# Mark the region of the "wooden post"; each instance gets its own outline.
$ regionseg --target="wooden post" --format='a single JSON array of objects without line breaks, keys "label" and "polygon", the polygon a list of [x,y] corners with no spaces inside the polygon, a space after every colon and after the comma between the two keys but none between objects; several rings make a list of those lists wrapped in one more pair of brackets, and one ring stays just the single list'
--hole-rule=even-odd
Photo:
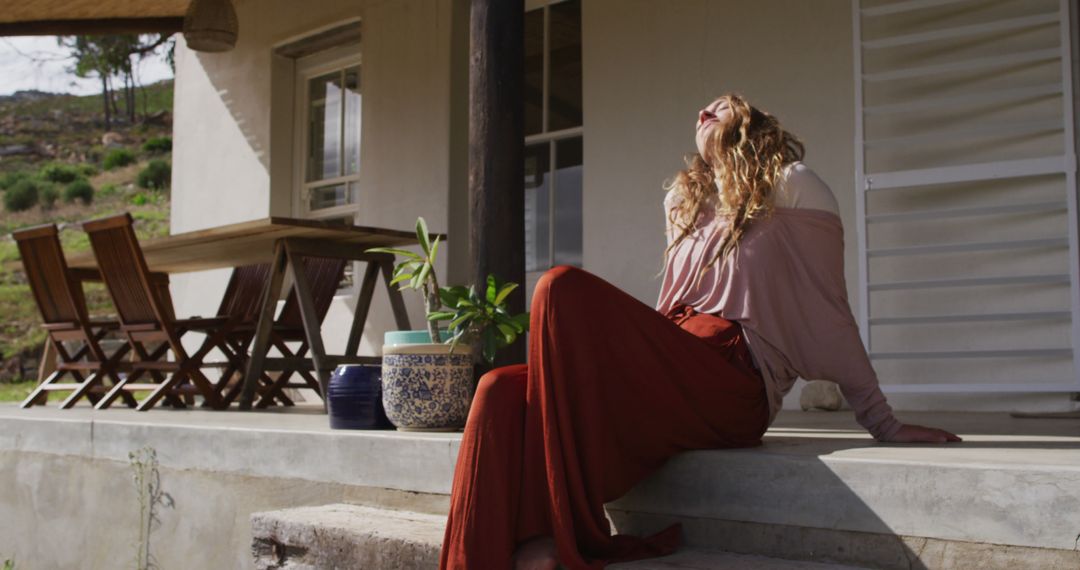
[{"label": "wooden post", "polygon": [[[470,12],[469,146],[470,252],[473,266],[472,279],[478,288],[484,287],[487,275],[492,272],[504,281],[517,282],[520,286],[509,298],[509,308],[514,314],[525,310],[524,195],[524,113],[523,90],[524,44],[524,0],[472,0]],[[525,343],[522,339],[501,352],[496,365],[525,362]]]}]

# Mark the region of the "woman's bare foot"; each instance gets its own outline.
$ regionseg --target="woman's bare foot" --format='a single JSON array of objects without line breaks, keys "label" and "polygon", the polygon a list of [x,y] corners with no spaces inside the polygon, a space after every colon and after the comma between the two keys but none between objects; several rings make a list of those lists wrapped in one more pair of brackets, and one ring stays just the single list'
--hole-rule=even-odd
[{"label": "woman's bare foot", "polygon": [[557,566],[557,560],[555,544],[551,536],[539,536],[520,543],[514,553],[515,570],[555,570]]}]

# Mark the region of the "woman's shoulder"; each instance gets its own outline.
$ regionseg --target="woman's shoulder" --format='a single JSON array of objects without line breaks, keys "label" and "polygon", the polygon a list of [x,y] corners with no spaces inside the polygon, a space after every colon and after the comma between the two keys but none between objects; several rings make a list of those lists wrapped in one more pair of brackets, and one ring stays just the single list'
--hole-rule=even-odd
[{"label": "woman's shoulder", "polygon": [[799,160],[784,166],[783,179],[775,195],[774,205],[778,207],[825,210],[839,215],[838,202],[829,186],[808,166]]}]

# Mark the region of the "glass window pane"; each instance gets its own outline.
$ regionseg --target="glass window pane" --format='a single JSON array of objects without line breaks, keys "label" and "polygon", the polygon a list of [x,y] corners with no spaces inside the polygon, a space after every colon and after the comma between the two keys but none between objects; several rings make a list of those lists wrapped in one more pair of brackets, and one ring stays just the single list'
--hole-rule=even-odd
[{"label": "glass window pane", "polygon": [[555,203],[554,226],[554,265],[565,264],[581,266],[583,257],[582,220],[583,162],[583,139],[579,137],[556,142]]},{"label": "glass window pane", "polygon": [[526,12],[524,25],[525,47],[524,79],[525,117],[525,134],[529,135],[542,132],[543,66],[543,8]]},{"label": "glass window pane", "polygon": [[348,184],[335,184],[326,186],[311,188],[309,195],[309,210],[311,211],[357,203],[358,197],[358,183],[353,182]]},{"label": "glass window pane", "polygon": [[341,72],[337,72],[309,80],[309,124],[307,180],[312,181],[340,176],[341,93]]},{"label": "glass window pane", "polygon": [[550,190],[549,170],[550,166],[549,142],[525,147],[525,255],[526,271],[544,270],[550,267],[549,226]]},{"label": "glass window pane", "polygon": [[581,126],[583,121],[582,86],[581,0],[570,0],[550,6],[549,50],[550,68],[549,73],[548,132]]},{"label": "glass window pane", "polygon": [[344,174],[354,174],[359,171],[361,126],[361,96],[360,67],[347,68],[344,73],[345,94],[344,109],[345,118],[344,133],[344,152],[345,162]]}]

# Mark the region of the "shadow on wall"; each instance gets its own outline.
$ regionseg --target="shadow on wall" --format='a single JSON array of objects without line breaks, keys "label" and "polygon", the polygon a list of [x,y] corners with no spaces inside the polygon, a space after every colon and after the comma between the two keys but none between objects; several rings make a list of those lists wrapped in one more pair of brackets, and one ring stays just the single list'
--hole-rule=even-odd
[{"label": "shadow on wall", "polygon": [[[268,150],[270,135],[269,113],[262,114],[256,112],[270,106],[269,92],[270,86],[269,81],[253,73],[252,62],[245,60],[238,63],[239,58],[236,53],[239,48],[219,54],[187,51],[194,55],[224,107],[228,112],[233,122],[262,166],[269,171],[270,167],[270,158]],[[251,88],[254,81],[266,82],[266,91]],[[238,99],[237,94],[249,93],[245,99]]]}]

